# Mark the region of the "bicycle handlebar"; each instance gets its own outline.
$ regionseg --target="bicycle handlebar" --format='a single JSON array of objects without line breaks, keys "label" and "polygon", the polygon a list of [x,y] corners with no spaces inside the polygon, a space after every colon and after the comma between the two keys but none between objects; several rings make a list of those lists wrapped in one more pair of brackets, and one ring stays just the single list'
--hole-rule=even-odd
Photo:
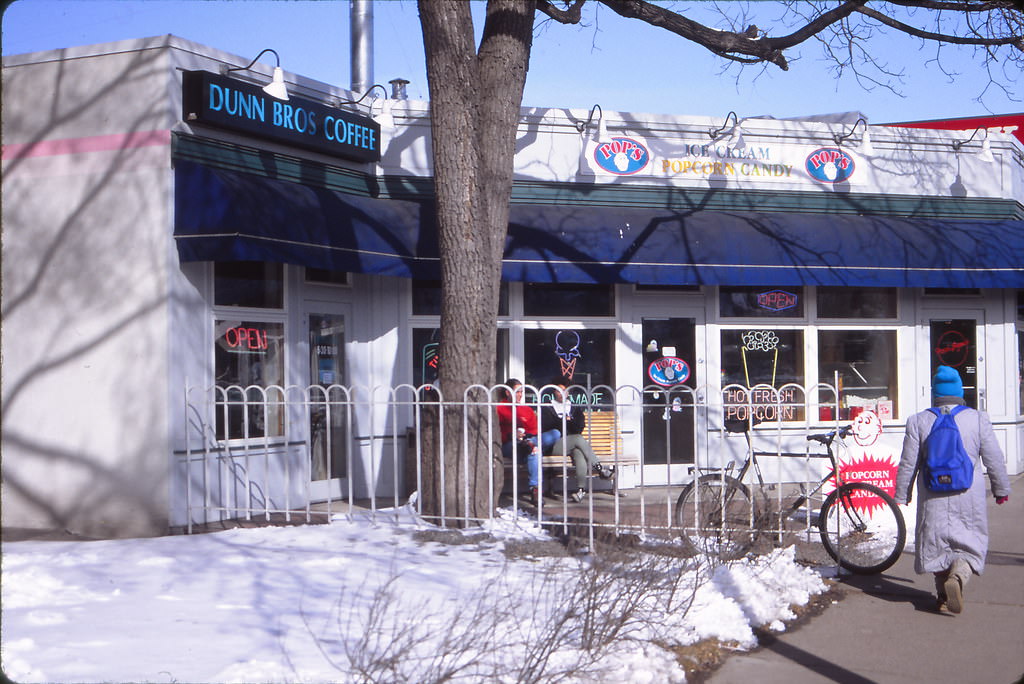
[{"label": "bicycle handlebar", "polygon": [[837,430],[833,430],[823,434],[819,434],[807,435],[806,439],[809,441],[816,441],[828,447],[834,440],[837,435],[841,438],[844,438],[852,434],[852,425],[842,427]]}]

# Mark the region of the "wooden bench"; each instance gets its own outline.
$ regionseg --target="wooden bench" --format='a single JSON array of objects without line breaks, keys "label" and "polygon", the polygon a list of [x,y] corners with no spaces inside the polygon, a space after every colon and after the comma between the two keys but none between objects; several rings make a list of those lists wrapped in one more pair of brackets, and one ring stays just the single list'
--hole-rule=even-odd
[{"label": "wooden bench", "polygon": [[[595,454],[603,465],[621,467],[641,464],[639,455],[627,455],[624,451],[622,438],[616,413],[612,411],[596,411],[587,413],[587,425],[582,434],[590,442]],[[564,465],[570,475],[574,474],[575,470],[571,457],[560,452],[542,456],[542,467],[546,469],[555,469],[560,474]]]}]

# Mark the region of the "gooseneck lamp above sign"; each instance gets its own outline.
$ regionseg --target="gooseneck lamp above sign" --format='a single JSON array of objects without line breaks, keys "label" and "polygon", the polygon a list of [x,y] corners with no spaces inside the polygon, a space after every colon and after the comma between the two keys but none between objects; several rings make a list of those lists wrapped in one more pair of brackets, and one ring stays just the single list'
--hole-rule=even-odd
[{"label": "gooseneck lamp above sign", "polygon": [[[343,100],[339,99],[335,104],[340,108],[346,105],[356,105],[360,104],[376,89],[381,89],[384,94],[384,98],[388,97],[387,89],[382,84],[374,84],[361,95],[358,99],[352,100]],[[368,108],[372,110],[372,103],[379,98],[375,98],[368,104]]]},{"label": "gooseneck lamp above sign", "polygon": [[596,130],[595,142],[608,141],[608,130],[603,115],[603,110],[599,104],[595,104],[590,110],[586,121],[578,121],[574,124],[577,130],[580,134],[580,152],[578,162],[577,175],[591,174],[588,162],[588,155],[587,132],[591,127],[596,111],[598,114],[598,124]]},{"label": "gooseneck lamp above sign", "polygon": [[595,104],[591,109],[585,122],[576,122],[575,126],[580,134],[585,134],[593,122],[595,111],[599,113],[597,132],[596,138],[598,141],[606,139],[608,135],[607,127],[603,115],[603,110],[599,104]]},{"label": "gooseneck lamp above sign", "polygon": [[280,66],[280,59],[278,54],[272,49],[267,48],[262,51],[247,65],[243,67],[222,67],[222,74],[226,76],[229,72],[248,70],[265,54],[269,52],[274,55],[276,62],[274,69],[271,83],[263,87],[263,91],[269,95],[279,100],[288,101],[289,97],[283,75],[283,71]]},{"label": "gooseneck lamp above sign", "polygon": [[995,163],[995,158],[991,150],[988,134],[989,134],[988,128],[980,127],[974,130],[970,137],[964,140],[957,140],[952,143],[952,147],[955,153],[959,154],[962,147],[973,141],[980,131],[984,131],[984,136],[982,140],[980,150],[977,157],[982,161],[990,163]]},{"label": "gooseneck lamp above sign", "polygon": [[[392,112],[393,107],[397,98],[389,99],[388,91],[382,84],[374,84],[368,89],[358,99],[352,100],[340,100],[336,101],[335,105],[340,108],[348,105],[360,105],[374,90],[379,88],[384,94],[383,98],[375,97],[367,103],[368,113],[383,129],[393,129],[395,126],[395,122]],[[379,99],[382,104],[382,110],[374,116],[373,112],[373,106]],[[392,96],[397,94],[393,88]]]},{"label": "gooseneck lamp above sign", "polygon": [[874,149],[870,137],[870,131],[867,120],[863,118],[858,118],[849,131],[845,133],[837,133],[833,134],[833,140],[837,146],[842,147],[843,143],[853,135],[859,125],[863,124],[863,130],[860,147],[860,152],[865,155],[874,155]]},{"label": "gooseneck lamp above sign", "polygon": [[730,118],[734,121],[732,128],[726,143],[728,145],[735,148],[745,148],[745,140],[740,121],[737,114],[731,110],[727,115],[721,127],[708,129],[708,134],[712,141],[716,141],[729,127]]}]

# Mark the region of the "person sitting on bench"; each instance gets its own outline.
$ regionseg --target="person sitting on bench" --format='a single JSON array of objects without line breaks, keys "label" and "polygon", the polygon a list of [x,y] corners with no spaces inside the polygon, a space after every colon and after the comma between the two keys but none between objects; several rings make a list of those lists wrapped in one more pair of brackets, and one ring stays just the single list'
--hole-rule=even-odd
[{"label": "person sitting on bench", "polygon": [[503,456],[512,461],[515,454],[516,459],[524,459],[528,474],[528,483],[531,501],[535,504],[539,503],[538,484],[539,480],[538,429],[537,417],[533,409],[523,403],[524,390],[520,381],[511,377],[505,383],[512,392],[503,391],[503,395],[496,409],[501,435]]},{"label": "person sitting on bench", "polygon": [[606,480],[614,476],[614,467],[602,466],[590,443],[583,435],[586,425],[586,417],[581,408],[571,402],[566,389],[568,383],[565,378],[559,377],[550,383],[554,388],[554,396],[551,402],[543,405],[541,409],[541,427],[546,435],[551,431],[556,430],[563,434],[548,447],[544,449],[544,454],[565,454],[571,457],[575,468],[577,490],[570,495],[573,502],[581,502],[586,497],[583,484],[588,476],[595,474]]}]

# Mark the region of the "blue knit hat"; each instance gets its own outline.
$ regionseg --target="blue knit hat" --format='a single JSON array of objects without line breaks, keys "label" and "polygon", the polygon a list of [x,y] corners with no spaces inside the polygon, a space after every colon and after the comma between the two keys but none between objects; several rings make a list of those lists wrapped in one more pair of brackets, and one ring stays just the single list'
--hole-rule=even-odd
[{"label": "blue knit hat", "polygon": [[954,368],[940,365],[932,379],[933,393],[933,397],[942,397],[947,396],[964,397],[963,385],[959,374]]}]

